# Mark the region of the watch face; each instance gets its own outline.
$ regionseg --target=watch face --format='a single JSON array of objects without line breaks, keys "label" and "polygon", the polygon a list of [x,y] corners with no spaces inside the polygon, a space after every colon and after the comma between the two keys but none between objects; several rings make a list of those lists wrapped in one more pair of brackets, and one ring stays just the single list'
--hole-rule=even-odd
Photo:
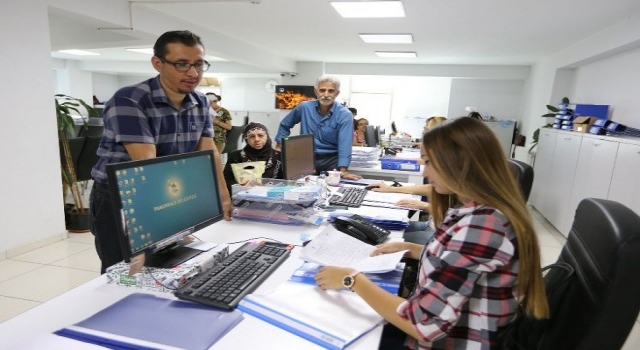
[{"label": "watch face", "polygon": [[354,277],[350,275],[348,275],[344,277],[342,282],[344,287],[349,288],[350,288],[353,286],[354,282]]}]

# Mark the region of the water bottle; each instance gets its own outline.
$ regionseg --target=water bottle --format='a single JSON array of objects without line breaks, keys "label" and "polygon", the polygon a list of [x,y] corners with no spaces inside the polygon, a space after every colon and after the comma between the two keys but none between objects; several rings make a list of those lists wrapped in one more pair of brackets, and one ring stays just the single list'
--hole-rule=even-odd
[{"label": "water bottle", "polygon": [[318,176],[317,179],[317,183],[320,188],[321,194],[321,199],[324,199],[326,195],[327,187],[327,177],[325,172],[321,172]]}]

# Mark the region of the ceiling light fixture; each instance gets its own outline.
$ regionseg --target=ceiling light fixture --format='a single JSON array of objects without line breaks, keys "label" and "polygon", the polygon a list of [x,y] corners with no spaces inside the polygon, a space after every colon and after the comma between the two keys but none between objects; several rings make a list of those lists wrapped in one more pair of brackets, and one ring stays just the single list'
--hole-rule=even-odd
[{"label": "ceiling light fixture", "polygon": [[415,52],[389,51],[375,51],[375,53],[378,57],[389,58],[415,58],[417,57],[417,53]]},{"label": "ceiling light fixture", "polygon": [[409,44],[413,43],[413,39],[411,34],[359,34],[360,38],[366,43],[381,43],[402,44]]},{"label": "ceiling light fixture", "polygon": [[396,0],[394,1],[332,1],[331,4],[334,8],[342,17],[349,18],[374,18],[397,17],[405,17],[405,13],[402,1]]},{"label": "ceiling light fixture", "polygon": [[153,55],[154,53],[154,52],[153,48],[128,48],[125,50],[129,51],[146,54]]},{"label": "ceiling light fixture", "polygon": [[100,53],[92,52],[83,50],[75,49],[70,49],[66,50],[58,50],[58,52],[63,53],[74,55],[86,56],[90,56],[101,55]]}]

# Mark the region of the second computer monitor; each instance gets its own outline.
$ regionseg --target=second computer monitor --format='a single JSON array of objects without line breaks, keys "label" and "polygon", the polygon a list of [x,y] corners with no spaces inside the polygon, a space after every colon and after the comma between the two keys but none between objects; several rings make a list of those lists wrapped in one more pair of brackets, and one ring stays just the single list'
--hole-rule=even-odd
[{"label": "second computer monitor", "polygon": [[309,175],[313,175],[316,173],[315,164],[315,157],[314,134],[307,134],[305,135],[291,136],[284,139],[282,143],[282,156],[284,171],[284,178],[290,180],[297,180]]},{"label": "second computer monitor", "polygon": [[379,127],[371,125],[367,125],[366,129],[365,130],[365,142],[366,146],[371,147],[377,147],[379,144]]}]

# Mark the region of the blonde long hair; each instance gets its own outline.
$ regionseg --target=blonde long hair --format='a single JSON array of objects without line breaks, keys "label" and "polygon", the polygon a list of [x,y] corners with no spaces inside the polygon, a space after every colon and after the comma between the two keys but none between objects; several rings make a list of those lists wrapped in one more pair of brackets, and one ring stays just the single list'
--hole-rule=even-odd
[{"label": "blonde long hair", "polygon": [[438,194],[433,188],[430,198],[432,216],[435,224],[439,225],[443,220],[446,212],[457,200],[456,195],[496,208],[506,216],[514,229],[516,235],[519,260],[519,269],[517,290],[523,297],[521,305],[525,313],[538,319],[548,318],[549,312],[540,263],[540,251],[536,235],[520,188],[508,165],[504,152],[492,131],[480,121],[470,118],[463,117],[437,125],[423,136],[423,147],[434,168],[441,176],[443,183],[457,195]]}]

